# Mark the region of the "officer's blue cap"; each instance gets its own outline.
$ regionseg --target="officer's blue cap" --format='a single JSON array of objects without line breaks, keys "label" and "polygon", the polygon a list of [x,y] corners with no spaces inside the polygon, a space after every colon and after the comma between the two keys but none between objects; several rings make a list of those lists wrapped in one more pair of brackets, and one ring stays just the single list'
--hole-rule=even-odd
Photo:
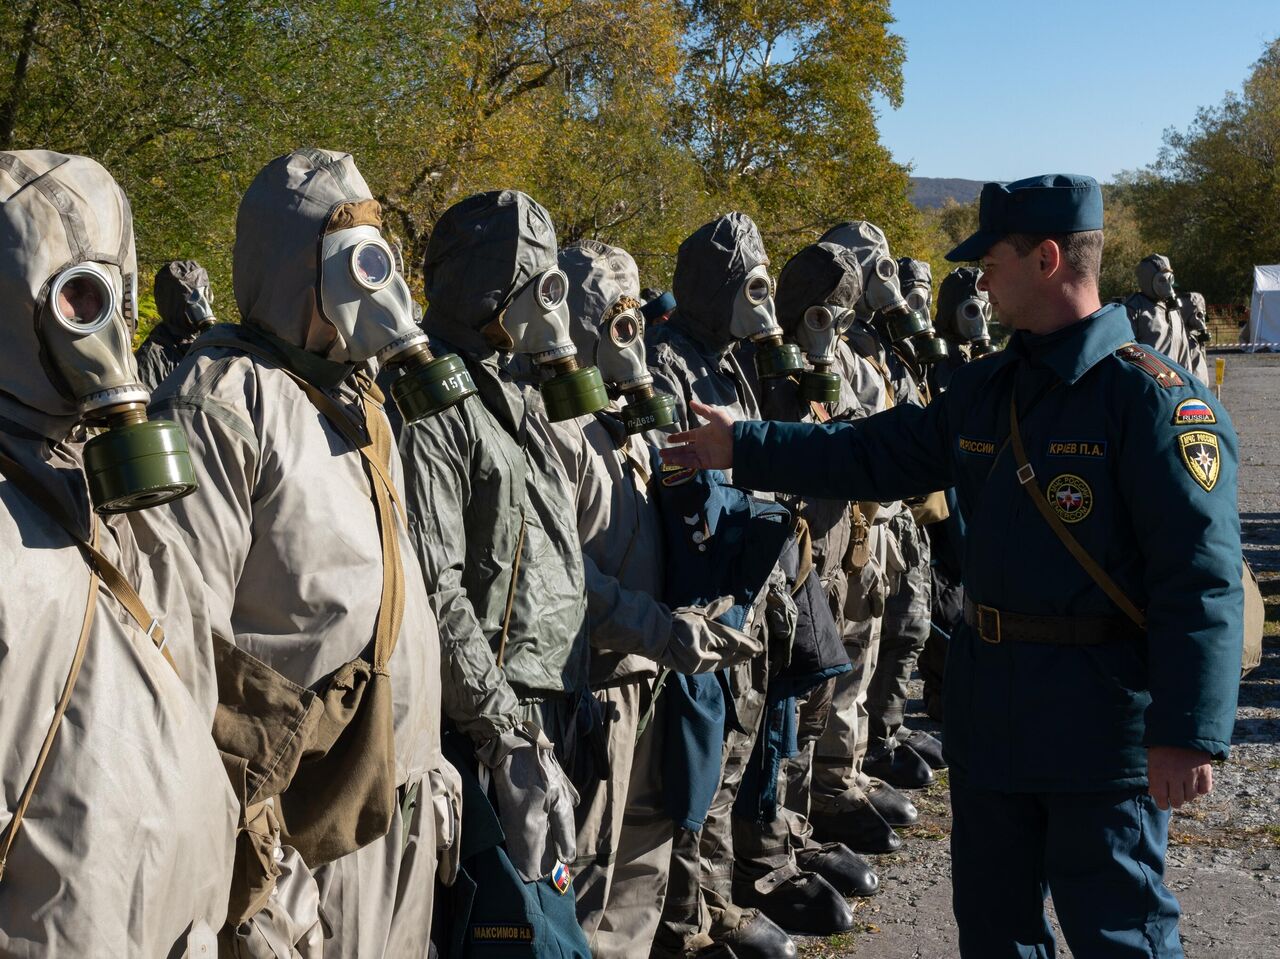
[{"label": "officer's blue cap", "polygon": [[676,306],[676,301],[672,293],[668,291],[642,305],[641,312],[644,319],[651,320],[672,312]]},{"label": "officer's blue cap", "polygon": [[1007,183],[985,183],[980,196],[979,230],[945,255],[952,262],[977,261],[996,243],[1009,234],[1057,234],[1101,230],[1103,226],[1103,202],[1100,187],[1093,177],[1068,174],[1049,174]]}]

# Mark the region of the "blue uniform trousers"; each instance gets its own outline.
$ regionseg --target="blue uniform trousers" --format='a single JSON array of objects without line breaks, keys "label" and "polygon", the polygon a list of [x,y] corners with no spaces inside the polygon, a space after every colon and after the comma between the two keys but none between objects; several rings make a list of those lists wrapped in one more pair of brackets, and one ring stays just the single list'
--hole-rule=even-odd
[{"label": "blue uniform trousers", "polygon": [[1096,792],[1008,793],[979,789],[954,768],[951,776],[953,888],[953,906],[959,929],[960,955],[966,959],[1052,959],[1055,955],[1054,937],[1044,912],[1044,896],[1051,895],[1068,945],[1078,959],[1181,959],[1183,954],[1178,935],[1179,904],[1162,881],[1170,813],[1160,811],[1143,787]]}]

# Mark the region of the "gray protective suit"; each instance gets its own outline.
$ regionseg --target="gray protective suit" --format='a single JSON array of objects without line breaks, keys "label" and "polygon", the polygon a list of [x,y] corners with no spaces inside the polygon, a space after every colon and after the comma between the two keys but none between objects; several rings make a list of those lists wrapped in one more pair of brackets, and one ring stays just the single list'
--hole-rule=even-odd
[{"label": "gray protective suit", "polygon": [[[90,957],[212,955],[227,911],[237,805],[209,731],[216,701],[209,619],[199,570],[165,508],[98,518],[91,513],[83,468],[84,435],[76,405],[51,376],[36,316],[53,275],[72,262],[105,264],[120,297],[122,276],[136,272],[132,223],[126,198],[106,171],[92,160],[42,151],[0,154],[0,319],[7,343],[0,357],[0,452],[53,498],[87,541],[96,527],[98,547],[136,589],[148,610],[161,621],[175,669],[105,586],[96,590],[83,664],[0,879],[0,953],[13,956]],[[0,835],[9,836],[19,797],[34,769],[72,663],[86,617],[91,570],[66,530],[12,481],[6,466],[0,479],[0,742],[6,744],[0,759]]]},{"label": "gray protective suit", "polygon": [[153,392],[181,361],[201,330],[188,310],[188,301],[192,292],[209,290],[209,279],[206,270],[194,260],[169,261],[157,272],[154,282],[154,299],[161,318],[135,353],[141,380]]},{"label": "gray protective suit", "polygon": [[[1143,259],[1135,269],[1139,289],[1124,302],[1137,341],[1158,351],[1190,371],[1208,385],[1208,371],[1203,346],[1190,336],[1187,319],[1182,312],[1182,299],[1173,294],[1172,269],[1167,257],[1154,253]],[[1167,285],[1161,282],[1163,276],[1168,276]]]},{"label": "gray protective suit", "polygon": [[[589,656],[583,562],[572,504],[571,481],[555,451],[552,430],[527,357],[499,351],[490,343],[511,343],[501,324],[503,312],[522,288],[556,264],[556,234],[547,212],[524,193],[496,191],[472,196],[449,208],[436,224],[424,258],[424,280],[429,303],[423,324],[437,353],[458,353],[472,376],[478,393],[437,415],[403,427],[400,438],[413,540],[440,624],[445,716],[474,743],[478,760],[494,770],[493,789],[510,859],[527,882],[548,874],[559,860],[571,864],[576,858],[573,811],[578,798],[563,769],[583,783],[598,773],[588,768],[591,749],[578,749],[577,713],[586,702]],[[536,756],[528,742],[532,725],[542,728]],[[510,763],[495,764],[495,756],[510,757]]]},{"label": "gray protective suit", "polygon": [[[319,688],[341,667],[370,648],[383,589],[383,552],[369,478],[357,449],[309,399],[291,373],[318,388],[365,430],[366,419],[353,382],[353,367],[323,359],[306,348],[322,349],[332,333],[316,311],[317,251],[326,221],[336,204],[370,198],[370,191],[348,154],[305,149],[273,160],[252,182],[240,205],[233,268],[234,293],[245,327],[215,327],[208,336],[230,345],[196,345],[154,398],[153,410],[182,424],[189,436],[201,493],[177,502],[173,512],[188,535],[207,581],[216,630],[234,638],[235,645],[299,686]],[[313,869],[294,857],[268,908],[237,930],[231,946],[246,955],[318,955],[322,937],[324,956],[426,956],[438,833],[445,838],[452,827],[439,819],[458,803],[457,773],[440,756],[440,640],[407,529],[396,523],[405,586],[403,619],[389,667],[393,692],[394,781],[399,787],[397,807],[387,835],[349,854]],[[433,800],[404,818],[404,796],[415,789]],[[394,454],[388,467],[395,486],[403,484]]]},{"label": "gray protective suit", "polygon": [[[800,849],[814,847],[808,820],[814,746],[831,722],[840,729],[840,716],[830,717],[837,687],[844,706],[852,676],[864,668],[865,646],[847,644],[846,611],[867,605],[862,577],[882,536],[882,526],[873,526],[858,503],[788,498],[785,504],[808,522],[812,540],[813,559],[856,672],[842,675],[801,705],[799,718],[801,753],[783,763],[785,809],[775,825],[781,837]],[[862,271],[854,253],[834,244],[820,243],[804,248],[784,266],[779,278],[777,304],[779,320],[789,339],[794,341],[808,307],[825,304],[853,309],[862,295]],[[884,409],[884,382],[870,362],[850,351],[843,338],[836,342],[834,370],[842,377],[839,401],[825,405],[802,402],[791,379],[764,381],[758,387],[764,418],[796,422],[824,422],[834,419],[856,419]],[[750,842],[745,835],[736,843],[740,848]]]},{"label": "gray protective suit", "polygon": [[[862,504],[861,512],[872,521],[865,561],[860,567],[861,590],[851,584],[847,594],[844,638],[854,671],[838,678],[826,729],[815,747],[812,789],[813,810],[829,815],[866,803],[865,791],[873,782],[860,771],[873,726],[876,739],[882,739],[886,713],[896,710],[928,628],[928,553],[913,552],[914,574],[907,571],[899,539],[914,524],[908,511],[898,503]],[[857,305],[858,318],[846,337],[854,353],[875,367],[880,382],[862,398],[869,415],[902,402],[921,404],[922,398],[912,375],[871,323],[874,312],[865,296],[874,259],[891,255],[883,231],[867,221],[853,221],[830,229],[823,238],[853,252],[864,269],[864,296]],[[870,694],[878,672],[881,678],[874,695]],[[913,535],[912,542],[923,541],[923,536]]]},{"label": "gray protective suit", "polygon": [[[738,420],[760,419],[761,413],[749,379],[734,351],[738,344],[730,329],[734,298],[746,275],[755,267],[769,263],[757,226],[746,214],[730,213],[698,229],[680,245],[672,284],[678,307],[668,321],[646,333],[646,350],[656,388],[676,396],[678,421],[684,429],[703,424],[690,407],[693,400],[725,408]],[[731,732],[726,740],[720,785],[701,834],[682,831],[677,835],[668,896],[655,949],[656,954],[677,956],[700,937],[721,938],[752,920],[755,914],[732,905],[733,846],[732,805],[754,744],[764,704],[763,658],[729,670],[740,724],[751,733]]]},{"label": "gray protective suit", "polygon": [[[653,941],[666,892],[674,829],[664,807],[661,762],[665,711],[653,708],[657,660],[683,671],[702,671],[724,665],[723,650],[742,650],[738,659],[759,651],[760,645],[737,631],[710,620],[702,609],[671,610],[656,599],[663,589],[664,553],[660,520],[650,500],[650,448],[641,435],[627,436],[616,408],[553,425],[553,437],[574,488],[578,528],[584,554],[592,648],[591,689],[608,717],[608,776],[584,794],[578,810],[578,859],[575,882],[579,918],[596,957],[634,956],[636,944]],[[579,356],[594,363],[600,346],[602,321],[625,297],[638,303],[639,281],[635,263],[625,251],[591,240],[560,252],[559,263],[568,278],[572,329]],[[641,720],[653,710],[640,736]],[[643,364],[642,344],[635,359]]]}]

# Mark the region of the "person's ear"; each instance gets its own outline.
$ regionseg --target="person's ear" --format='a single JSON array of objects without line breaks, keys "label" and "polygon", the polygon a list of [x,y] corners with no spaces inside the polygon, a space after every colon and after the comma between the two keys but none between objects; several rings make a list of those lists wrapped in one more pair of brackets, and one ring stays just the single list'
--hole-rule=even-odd
[{"label": "person's ear", "polygon": [[1041,276],[1047,280],[1057,275],[1063,264],[1063,256],[1061,248],[1055,240],[1045,239],[1040,245],[1037,251],[1038,261]]}]

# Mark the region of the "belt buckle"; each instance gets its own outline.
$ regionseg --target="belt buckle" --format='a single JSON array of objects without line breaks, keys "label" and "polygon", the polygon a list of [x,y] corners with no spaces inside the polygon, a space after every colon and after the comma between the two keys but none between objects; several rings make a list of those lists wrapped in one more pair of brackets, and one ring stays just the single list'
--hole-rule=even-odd
[{"label": "belt buckle", "polygon": [[[994,645],[1001,644],[1000,611],[992,607],[979,604],[978,609],[978,631],[981,638],[984,642]],[[989,633],[989,626],[993,628]]]}]

